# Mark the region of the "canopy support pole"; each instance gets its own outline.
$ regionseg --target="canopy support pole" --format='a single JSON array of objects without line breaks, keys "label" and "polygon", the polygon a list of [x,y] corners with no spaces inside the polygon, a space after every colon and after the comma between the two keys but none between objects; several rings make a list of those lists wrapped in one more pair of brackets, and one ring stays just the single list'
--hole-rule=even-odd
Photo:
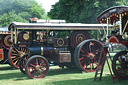
[{"label": "canopy support pole", "polygon": [[109,32],[108,29],[109,29],[109,25],[108,21],[109,19],[107,17],[107,37]]},{"label": "canopy support pole", "polygon": [[120,13],[119,17],[120,23],[120,35],[122,35],[122,17]]}]

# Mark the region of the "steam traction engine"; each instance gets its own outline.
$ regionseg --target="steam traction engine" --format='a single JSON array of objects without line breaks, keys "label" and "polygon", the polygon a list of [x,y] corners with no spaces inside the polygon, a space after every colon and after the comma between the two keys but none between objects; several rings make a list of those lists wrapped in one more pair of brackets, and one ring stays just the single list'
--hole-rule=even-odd
[{"label": "steam traction engine", "polygon": [[4,27],[5,28],[0,28],[1,32],[0,30],[0,64],[9,63],[8,60],[8,54],[7,56],[8,53],[9,48],[10,50],[11,43],[10,38],[11,40],[11,35],[9,34],[11,34],[8,30],[8,28]]},{"label": "steam traction engine", "polygon": [[[107,36],[106,35],[106,40],[110,43],[118,43],[122,44],[128,48],[128,6],[114,6],[116,7],[112,7],[106,10],[100,14],[97,18],[97,22],[103,24],[101,23],[106,23],[108,24],[106,32]],[[116,76],[116,71],[120,78],[124,79],[128,79],[128,51],[126,50],[122,51],[121,51],[117,53],[116,54],[113,58],[113,65],[112,67],[113,71],[115,74]],[[112,25],[112,28],[109,28],[109,25]]]},{"label": "steam traction engine", "polygon": [[[16,67],[17,66],[19,66],[21,71],[21,72],[25,73],[31,78],[41,78],[45,76],[48,72],[49,68],[49,64],[52,62],[56,65],[60,65],[58,66],[62,67],[66,66],[68,68],[73,68],[77,67],[78,68],[82,71],[91,72],[95,72],[97,67],[98,63],[99,56],[101,52],[102,45],[99,41],[91,39],[90,38],[89,40],[90,36],[86,30],[91,29],[89,30],[102,29],[102,25],[98,24],[75,24],[70,23],[56,24],[46,23],[42,24],[36,23],[22,23],[14,22],[9,25],[9,29],[11,32],[11,40],[13,44],[13,47],[10,48],[9,55],[9,61],[13,63],[11,64]],[[100,67],[102,67],[102,60],[100,64]],[[100,56],[103,56],[103,52],[102,55]]]}]

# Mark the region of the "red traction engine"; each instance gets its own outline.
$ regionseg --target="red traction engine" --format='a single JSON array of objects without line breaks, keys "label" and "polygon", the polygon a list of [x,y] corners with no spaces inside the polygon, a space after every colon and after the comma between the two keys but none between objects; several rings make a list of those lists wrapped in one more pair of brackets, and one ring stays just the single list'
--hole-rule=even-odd
[{"label": "red traction engine", "polygon": [[[0,31],[0,64],[10,63],[8,62],[8,50],[10,49],[10,46],[11,46],[11,41],[10,41],[11,40],[11,35],[10,34],[11,34],[8,30],[6,30],[6,27],[3,28],[0,28],[2,30]],[[7,28],[8,29],[8,28]]]},{"label": "red traction engine", "polygon": [[[22,23],[14,22],[9,25],[9,29],[11,32],[11,38],[13,45],[9,52],[10,59],[8,60],[13,63],[12,64],[14,67],[19,66],[19,67],[21,71],[22,72],[28,75],[28,77],[33,78],[41,78],[45,76],[48,72],[50,64],[58,65],[58,66],[62,67],[66,66],[68,68],[78,68],[82,71],[89,72],[95,72],[97,67],[98,63],[99,56],[101,52],[102,44],[98,41],[93,39],[89,39],[90,37],[89,33],[87,31],[89,28],[90,26],[90,29],[94,29],[95,26],[84,24],[67,23],[59,24],[43,23],[45,24],[33,23]],[[100,67],[102,67],[103,60],[102,62],[101,60]],[[98,27],[102,29],[102,26],[100,26]],[[103,52],[102,55],[100,56],[103,56]]]},{"label": "red traction engine", "polygon": [[[108,42],[111,43],[118,43],[122,44],[128,48],[128,6],[114,6],[116,7],[112,7],[106,10],[100,14],[97,18],[97,22],[103,24],[101,23],[106,23],[108,24],[106,32],[107,36],[106,41],[108,37]],[[113,58],[113,64],[112,68],[114,73],[116,73],[115,71],[117,71],[117,74],[118,74],[120,78],[124,79],[128,79],[128,51],[126,50],[122,51],[121,51],[117,53],[116,54]],[[112,28],[109,28],[109,25],[112,25]],[[115,69],[117,70],[114,70]]]}]

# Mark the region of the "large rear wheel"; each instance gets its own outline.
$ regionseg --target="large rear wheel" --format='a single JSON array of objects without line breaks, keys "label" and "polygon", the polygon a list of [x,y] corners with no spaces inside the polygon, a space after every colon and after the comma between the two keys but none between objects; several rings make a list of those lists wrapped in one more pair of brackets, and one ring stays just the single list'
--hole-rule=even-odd
[{"label": "large rear wheel", "polygon": [[80,43],[76,48],[74,54],[74,59],[76,60],[74,60],[77,67],[81,70],[87,72],[95,72],[98,64],[98,61],[101,54],[101,57],[100,66],[98,67],[102,68],[104,60],[103,59],[104,53],[102,43],[98,42],[100,41],[89,39],[91,40],[86,40]]}]

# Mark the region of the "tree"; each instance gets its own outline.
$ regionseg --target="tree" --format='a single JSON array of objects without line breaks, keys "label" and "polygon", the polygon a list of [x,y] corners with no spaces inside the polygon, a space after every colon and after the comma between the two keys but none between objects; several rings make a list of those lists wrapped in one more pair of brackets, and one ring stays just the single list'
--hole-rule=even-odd
[{"label": "tree", "polygon": [[0,26],[5,26],[9,24],[10,22],[17,21],[24,22],[28,22],[30,17],[36,17],[40,19],[44,19],[48,18],[45,11],[42,7],[42,6],[38,4],[35,0],[0,0],[0,21],[1,19],[0,24]]},{"label": "tree", "polygon": [[[96,18],[98,15],[99,14],[104,10],[110,7],[117,5],[117,4],[116,0],[60,0],[59,2],[52,6],[52,8],[48,14],[51,18],[56,19],[63,19],[67,21],[67,22],[71,22],[86,23],[96,23]],[[119,1],[121,0],[117,0]]]},{"label": "tree", "polygon": [[22,22],[29,22],[25,19],[24,19],[16,14],[15,11],[12,11],[8,13],[4,13],[0,18],[0,27],[9,26],[7,25],[13,21]]},{"label": "tree", "polygon": [[118,2],[120,5],[124,5],[128,6],[128,0],[120,0],[122,1]]}]

